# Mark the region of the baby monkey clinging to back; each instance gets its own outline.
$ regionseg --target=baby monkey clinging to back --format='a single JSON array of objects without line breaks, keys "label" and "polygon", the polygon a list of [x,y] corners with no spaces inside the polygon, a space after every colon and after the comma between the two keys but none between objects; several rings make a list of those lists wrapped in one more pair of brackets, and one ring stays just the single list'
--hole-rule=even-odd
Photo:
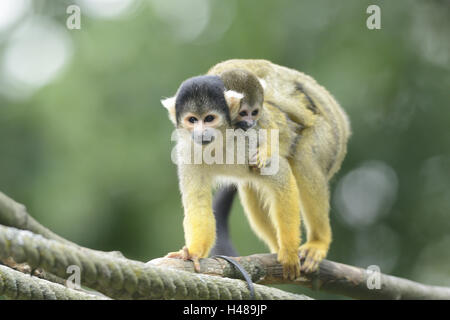
[{"label": "baby monkey clinging to back", "polygon": [[245,130],[252,128],[256,125],[261,113],[264,100],[264,89],[260,80],[251,73],[242,69],[233,69],[219,74],[226,88],[237,92],[243,94],[239,109],[234,111],[230,114],[233,127]]},{"label": "baby monkey clinging to back", "polygon": [[[264,80],[258,78],[252,73],[244,69],[232,69],[217,74],[223,82],[226,89],[243,95],[241,96],[240,103],[230,106],[230,117],[233,128],[246,130],[253,129],[259,133],[260,129],[266,130],[265,134],[259,136],[257,150],[250,160],[251,166],[256,163],[256,167],[261,168],[268,164],[272,155],[271,145],[271,130],[278,130],[280,140],[278,153],[283,157],[289,156],[290,148],[294,141],[297,132],[302,128],[289,119],[277,108],[269,104],[264,104],[264,88],[265,84]],[[210,71],[209,74],[215,74]]]}]

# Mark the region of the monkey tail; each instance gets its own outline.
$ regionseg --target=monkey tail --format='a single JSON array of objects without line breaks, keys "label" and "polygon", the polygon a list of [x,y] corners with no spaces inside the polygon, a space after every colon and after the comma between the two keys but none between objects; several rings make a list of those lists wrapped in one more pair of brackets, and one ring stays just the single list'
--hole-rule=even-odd
[{"label": "monkey tail", "polygon": [[237,191],[236,186],[227,186],[222,188],[221,188],[215,193],[213,203],[213,211],[215,216],[216,222],[216,243],[211,251],[211,255],[239,256],[231,241],[229,233],[228,222],[232,204]]}]

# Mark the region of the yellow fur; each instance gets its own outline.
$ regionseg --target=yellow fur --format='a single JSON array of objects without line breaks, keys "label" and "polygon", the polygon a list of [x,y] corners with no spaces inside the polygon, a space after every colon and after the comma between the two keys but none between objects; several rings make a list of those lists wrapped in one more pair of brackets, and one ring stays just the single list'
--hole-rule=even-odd
[{"label": "yellow fur", "polygon": [[[209,73],[217,73],[232,69],[241,68],[251,72],[265,81],[266,85],[264,92],[265,110],[269,104],[275,105],[287,114],[291,120],[303,127],[299,140],[294,147],[289,162],[298,187],[302,213],[307,231],[307,241],[300,249],[300,256],[307,259],[301,268],[306,271],[312,271],[317,268],[319,262],[326,256],[331,240],[331,230],[329,222],[329,197],[328,182],[339,169],[345,155],[347,143],[350,133],[350,127],[348,119],[345,113],[327,90],[318,84],[313,78],[295,70],[280,66],[265,60],[243,60],[235,59],[220,63],[210,69]],[[285,208],[287,212],[294,212],[286,204]]]},{"label": "yellow fur", "polygon": [[[186,242],[190,257],[206,257],[215,240],[215,229],[211,203],[211,189],[216,178],[225,177],[239,186],[240,197],[247,216],[253,229],[267,244],[272,252],[277,252],[279,261],[283,264],[285,273],[292,277],[298,276],[300,270],[298,253],[305,260],[301,267],[306,272],[314,271],[320,262],[326,255],[331,242],[331,230],[329,222],[329,197],[328,182],[341,165],[346,152],[347,141],[350,135],[349,122],[344,112],[330,94],[312,78],[298,71],[277,65],[265,60],[229,60],[212,67],[208,73],[215,74],[237,68],[247,70],[265,81],[263,113],[258,123],[260,128],[269,130],[280,129],[279,172],[272,176],[262,176],[249,169],[248,165],[179,165],[179,175],[185,213],[184,223]],[[259,149],[258,166],[264,166],[272,155],[270,139],[260,142]],[[300,212],[304,220],[307,233],[307,242],[300,247]]]}]

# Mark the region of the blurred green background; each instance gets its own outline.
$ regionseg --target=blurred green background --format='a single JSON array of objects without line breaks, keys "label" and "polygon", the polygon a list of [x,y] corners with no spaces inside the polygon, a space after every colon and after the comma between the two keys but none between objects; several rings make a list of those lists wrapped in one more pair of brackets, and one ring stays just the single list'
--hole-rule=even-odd
[{"label": "blurred green background", "polygon": [[[204,73],[214,64],[230,58],[263,58],[308,73],[333,94],[350,116],[353,133],[344,165],[332,183],[332,226],[334,238],[328,257],[333,260],[362,267],[378,265],[383,272],[430,284],[450,286],[450,75],[450,1],[350,1],[188,0],[93,0],[53,1],[1,0],[0,5],[0,190],[28,207],[30,213],[51,230],[84,246],[104,250],[121,250],[127,257],[146,261],[178,249],[183,245],[182,212],[175,166],[170,159],[172,126],[159,100],[174,93],[183,79]],[[240,254],[245,255],[267,251],[250,229],[237,200],[230,224],[233,240]],[[381,30],[368,30],[366,9],[372,3],[381,7]],[[76,3],[81,9],[81,30],[68,30],[66,7]],[[326,294],[304,291],[315,298],[334,298]],[[301,292],[305,289],[282,286],[286,290]]]}]

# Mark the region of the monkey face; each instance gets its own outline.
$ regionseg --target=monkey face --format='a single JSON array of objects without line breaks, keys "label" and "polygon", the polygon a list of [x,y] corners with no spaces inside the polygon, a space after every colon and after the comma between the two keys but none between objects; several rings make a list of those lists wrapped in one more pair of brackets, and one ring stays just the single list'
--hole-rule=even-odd
[{"label": "monkey face", "polygon": [[171,121],[179,128],[186,129],[192,133],[192,138],[195,142],[203,145],[212,142],[217,134],[217,130],[224,132],[226,128],[231,128],[231,118],[230,114],[237,115],[243,94],[230,90],[226,90],[222,81],[218,76],[197,76],[184,81],[178,90],[176,96],[161,101],[164,107],[168,110]]},{"label": "monkey face", "polygon": [[191,112],[187,112],[179,118],[181,119],[179,127],[186,129],[190,132],[193,141],[198,144],[205,145],[210,143],[215,140],[218,131],[222,131],[226,126],[226,121],[224,115],[214,111],[210,111],[199,115],[198,113]]},{"label": "monkey face", "polygon": [[239,110],[239,112],[234,121],[236,127],[245,130],[252,128],[257,124],[257,120],[259,119],[260,115],[261,108],[259,104],[256,104],[252,106],[249,105],[244,103]]}]

